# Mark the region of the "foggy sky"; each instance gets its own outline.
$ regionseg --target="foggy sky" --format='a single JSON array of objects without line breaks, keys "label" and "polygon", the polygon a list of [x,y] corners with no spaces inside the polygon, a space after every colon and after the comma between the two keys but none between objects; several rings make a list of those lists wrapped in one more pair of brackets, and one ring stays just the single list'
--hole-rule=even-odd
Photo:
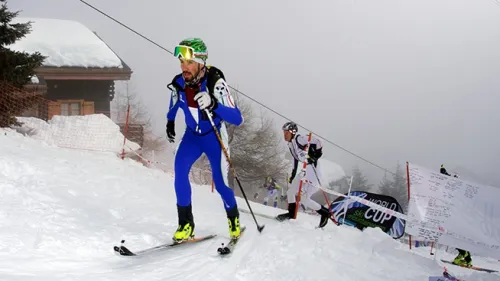
[{"label": "foggy sky", "polygon": [[[449,169],[464,167],[486,178],[500,183],[500,124],[500,4],[495,0],[329,0],[230,1],[218,0],[164,1],[88,0],[94,5],[170,50],[184,37],[202,37],[208,45],[209,63],[223,69],[229,84],[322,136],[382,166],[393,169],[397,161],[408,161],[437,170],[443,162]],[[76,0],[9,0],[10,10],[23,10],[20,17],[46,17],[79,21],[97,33],[134,71],[132,81],[134,87],[148,106],[155,122],[155,134],[164,135],[165,118],[170,94],[166,86],[179,71],[178,61],[172,56],[137,36]],[[349,172],[352,164],[359,164],[374,176],[380,176],[381,172],[331,145],[325,144],[325,157],[340,164]],[[177,120],[177,137],[182,135],[181,120]],[[276,125],[279,130],[284,119],[276,117]]]}]

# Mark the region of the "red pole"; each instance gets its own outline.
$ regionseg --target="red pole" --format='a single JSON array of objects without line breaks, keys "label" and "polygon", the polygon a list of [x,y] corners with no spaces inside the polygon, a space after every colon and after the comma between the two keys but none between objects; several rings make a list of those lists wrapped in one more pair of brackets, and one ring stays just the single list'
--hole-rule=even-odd
[{"label": "red pole", "polygon": [[[296,207],[294,217],[295,220],[297,218],[298,210],[300,206],[301,193],[303,181],[300,178],[298,194],[296,202]],[[310,131],[308,138],[308,144],[305,146],[304,151],[308,152],[309,144],[310,142],[312,137],[312,133]],[[306,170],[307,162],[308,161],[304,161],[303,164],[303,168],[304,172]]]},{"label": "red pole", "polygon": [[322,192],[323,194],[328,207],[327,207],[330,213],[330,218],[334,223],[338,225],[338,223],[335,219],[335,218],[331,216],[332,213],[330,211],[330,207],[331,205],[327,197],[326,192],[322,190]]},{"label": "red pole", "polygon": [[127,109],[127,113],[125,122],[124,133],[124,138],[122,150],[122,154],[121,157],[123,161],[125,153],[124,150],[128,129],[128,125],[130,109],[130,104],[128,104]]},{"label": "red pole", "polygon": [[[407,179],[408,193],[407,191],[408,195],[408,207],[409,209],[410,199],[410,185],[409,168],[409,164],[410,163],[406,162]],[[409,235],[409,246],[410,250],[412,248],[411,243],[411,235]]]}]

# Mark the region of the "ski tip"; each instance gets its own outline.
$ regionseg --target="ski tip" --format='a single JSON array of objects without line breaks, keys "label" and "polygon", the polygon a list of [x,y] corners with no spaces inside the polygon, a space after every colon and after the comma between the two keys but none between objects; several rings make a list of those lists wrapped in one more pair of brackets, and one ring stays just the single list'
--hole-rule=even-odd
[{"label": "ski tip", "polygon": [[222,248],[218,248],[218,250],[217,250],[220,255],[226,255],[230,253],[232,251],[227,247],[220,247]]},{"label": "ski tip", "polygon": [[115,246],[114,247],[114,251],[119,254],[123,256],[135,256],[136,254],[132,252],[127,248],[124,246],[119,246],[121,247]]}]

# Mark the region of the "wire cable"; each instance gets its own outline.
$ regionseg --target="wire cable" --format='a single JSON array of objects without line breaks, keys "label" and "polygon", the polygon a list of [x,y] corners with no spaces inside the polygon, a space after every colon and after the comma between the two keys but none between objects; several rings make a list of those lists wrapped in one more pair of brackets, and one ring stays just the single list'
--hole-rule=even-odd
[{"label": "wire cable", "polygon": [[[121,22],[117,20],[108,14],[99,9],[83,0],[79,0],[79,1],[101,14],[115,22],[154,45],[167,52],[173,55],[173,52],[169,50],[150,39]],[[353,156],[380,169],[393,175],[395,175],[395,173],[367,159],[350,151],[347,149],[322,136],[302,125],[298,123],[296,124],[310,132],[329,143]],[[237,89],[229,85],[232,90],[246,97],[247,98],[286,120],[292,120],[282,114],[271,108],[259,101],[249,96]]]}]

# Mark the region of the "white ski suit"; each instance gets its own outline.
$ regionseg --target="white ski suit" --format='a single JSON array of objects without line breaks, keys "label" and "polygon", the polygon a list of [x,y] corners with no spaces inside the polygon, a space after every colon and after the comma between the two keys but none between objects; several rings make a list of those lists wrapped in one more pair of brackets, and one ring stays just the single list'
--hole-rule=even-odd
[{"label": "white ski suit", "polygon": [[[318,191],[318,187],[320,183],[319,179],[321,178],[319,160],[316,161],[316,165],[313,169],[313,164],[307,164],[304,176],[301,172],[303,167],[303,162],[307,160],[308,151],[304,151],[304,148],[307,144],[308,136],[296,134],[288,144],[291,154],[294,159],[294,168],[292,174],[293,180],[290,187],[287,192],[288,203],[295,203],[296,199],[295,197],[298,193],[301,179],[305,179],[302,184],[300,203],[307,207],[317,211],[321,209],[321,205],[315,201],[311,200],[311,196]],[[316,149],[321,149],[322,145],[320,140],[312,136],[310,143],[310,145],[315,146]]]}]

